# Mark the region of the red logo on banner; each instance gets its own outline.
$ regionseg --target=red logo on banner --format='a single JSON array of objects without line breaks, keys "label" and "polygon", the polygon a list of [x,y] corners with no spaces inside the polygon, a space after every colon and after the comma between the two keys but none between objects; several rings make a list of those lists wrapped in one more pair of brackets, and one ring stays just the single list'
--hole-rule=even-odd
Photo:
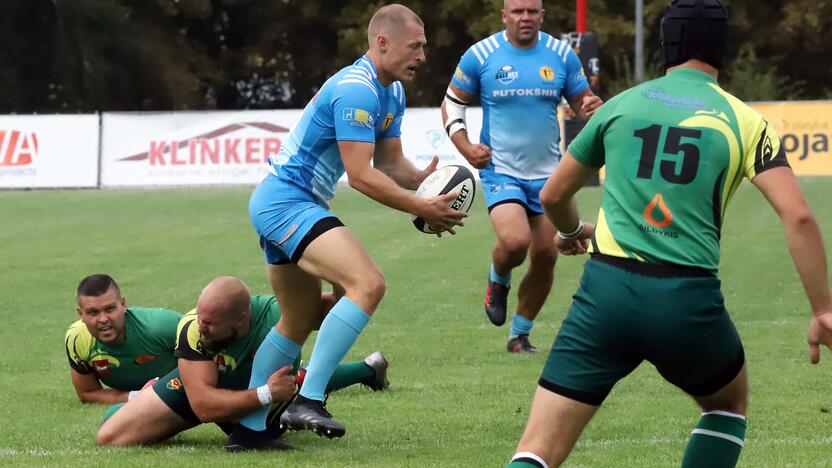
[{"label": "red logo on banner", "polygon": [[37,135],[33,132],[23,132],[16,130],[7,131],[5,130],[0,130],[0,166],[21,166],[31,164],[38,152],[38,142]]},{"label": "red logo on banner", "polygon": [[261,164],[280,151],[281,139],[274,137],[246,138],[231,138],[223,136],[248,127],[252,127],[274,133],[288,133],[290,129],[265,122],[250,122],[230,125],[180,141],[160,140],[150,140],[149,151],[120,159],[119,161],[142,161],[147,160],[150,165],[155,166],[241,164]]}]

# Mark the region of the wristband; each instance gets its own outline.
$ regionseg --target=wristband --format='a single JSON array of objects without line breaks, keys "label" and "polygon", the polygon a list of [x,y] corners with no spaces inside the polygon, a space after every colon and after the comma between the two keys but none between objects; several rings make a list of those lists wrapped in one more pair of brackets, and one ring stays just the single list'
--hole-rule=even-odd
[{"label": "wristband", "polygon": [[132,391],[129,391],[128,396],[128,401],[132,400],[135,397],[140,393],[140,390],[136,390]]},{"label": "wristband", "polygon": [[582,233],[584,229],[584,225],[580,219],[576,228],[572,232],[565,233],[558,231],[557,235],[563,239],[569,239],[577,237]]},{"label": "wristband", "polygon": [[266,406],[271,404],[273,400],[271,392],[269,389],[268,385],[263,385],[256,388],[257,395],[260,402],[262,406]]}]

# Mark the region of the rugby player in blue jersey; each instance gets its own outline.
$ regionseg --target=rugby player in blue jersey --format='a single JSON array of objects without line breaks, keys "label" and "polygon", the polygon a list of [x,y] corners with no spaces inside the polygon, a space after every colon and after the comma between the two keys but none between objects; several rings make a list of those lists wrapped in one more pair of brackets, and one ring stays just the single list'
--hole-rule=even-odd
[{"label": "rugby player in blue jersey", "polygon": [[[544,214],[538,193],[561,158],[557,107],[563,97],[578,116],[585,121],[603,102],[590,91],[579,60],[569,44],[541,31],[544,13],[541,0],[505,0],[502,16],[506,29],[474,44],[463,55],[455,72],[442,105],[443,122],[447,133],[456,147],[472,166],[478,168],[489,214],[497,239],[492,251],[492,259],[485,297],[485,312],[494,325],[501,326],[506,320],[508,295],[512,269],[522,264],[528,254],[530,261],[529,267],[519,286],[517,309],[512,319],[507,348],[509,352],[536,352],[536,348],[530,344],[528,336],[552,286],[557,252],[554,242],[556,229]],[[465,108],[478,96],[483,109],[483,124],[478,144],[471,143],[466,127]]]},{"label": "rugby player in blue jersey", "polygon": [[[461,224],[466,214],[449,208],[448,203],[459,194],[452,193],[424,200],[405,189],[415,189],[436,167],[437,159],[420,171],[404,158],[400,138],[401,124],[406,102],[402,81],[410,81],[425,59],[425,38],[423,21],[408,8],[394,3],[377,10],[368,26],[369,50],[365,55],[327,80],[306,108],[283,148],[270,162],[270,173],[252,194],[249,207],[251,220],[258,233],[268,267],[268,276],[283,315],[256,352],[249,388],[260,388],[274,371],[293,362],[319,318],[322,279],[332,284],[339,299],[321,325],[299,395],[283,414],[280,421],[289,429],[307,429],[328,437],[341,437],[346,429],[323,408],[324,391],[333,371],[351,347],[377,307],[385,292],[385,281],[378,268],[350,230],[328,211],[328,201],[333,197],[338,179],[346,172],[351,186],[379,203],[421,217],[440,232]],[[243,418],[227,442],[236,449],[268,447],[268,440],[264,438],[266,407]]]}]

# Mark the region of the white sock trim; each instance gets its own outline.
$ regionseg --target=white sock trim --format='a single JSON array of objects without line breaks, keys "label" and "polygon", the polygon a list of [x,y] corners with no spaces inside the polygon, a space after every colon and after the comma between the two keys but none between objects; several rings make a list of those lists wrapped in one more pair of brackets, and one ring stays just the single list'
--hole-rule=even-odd
[{"label": "white sock trim", "polygon": [[513,462],[519,458],[529,458],[534,460],[540,464],[544,468],[548,468],[548,466],[542,458],[531,452],[518,452],[512,457],[511,462]]},{"label": "white sock trim", "polygon": [[738,445],[741,447],[744,447],[744,441],[737,437],[732,435],[700,428],[697,428],[692,431],[692,434],[697,434],[714,437],[725,439]]},{"label": "white sock trim", "polygon": [[746,420],[746,417],[742,415],[726,411],[718,410],[713,410],[715,411],[704,412],[703,411],[702,416],[709,415],[718,415],[727,417],[731,417],[740,419],[744,421]]}]

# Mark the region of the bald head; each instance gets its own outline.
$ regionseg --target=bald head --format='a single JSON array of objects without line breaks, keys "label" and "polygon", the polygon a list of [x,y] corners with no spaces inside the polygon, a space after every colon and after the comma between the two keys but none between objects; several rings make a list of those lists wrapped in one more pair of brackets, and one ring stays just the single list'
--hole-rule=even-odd
[{"label": "bald head", "polygon": [[222,276],[214,279],[205,287],[199,297],[197,305],[197,309],[208,314],[213,315],[217,314],[217,318],[235,318],[243,314],[250,312],[251,295],[247,286],[240,280],[234,277],[226,276]]},{"label": "bald head", "polygon": [[[509,9],[514,6],[515,3],[517,3],[517,0],[504,0],[503,10]],[[543,4],[542,0],[536,0],[535,3],[537,3],[537,6],[542,9],[543,8]]]},{"label": "bald head", "polygon": [[373,16],[370,21],[368,28],[368,41],[371,48],[379,34],[389,38],[396,38],[402,32],[406,30],[406,26],[412,22],[423,28],[425,23],[411,10],[407,7],[400,4],[392,4],[380,8]]}]

